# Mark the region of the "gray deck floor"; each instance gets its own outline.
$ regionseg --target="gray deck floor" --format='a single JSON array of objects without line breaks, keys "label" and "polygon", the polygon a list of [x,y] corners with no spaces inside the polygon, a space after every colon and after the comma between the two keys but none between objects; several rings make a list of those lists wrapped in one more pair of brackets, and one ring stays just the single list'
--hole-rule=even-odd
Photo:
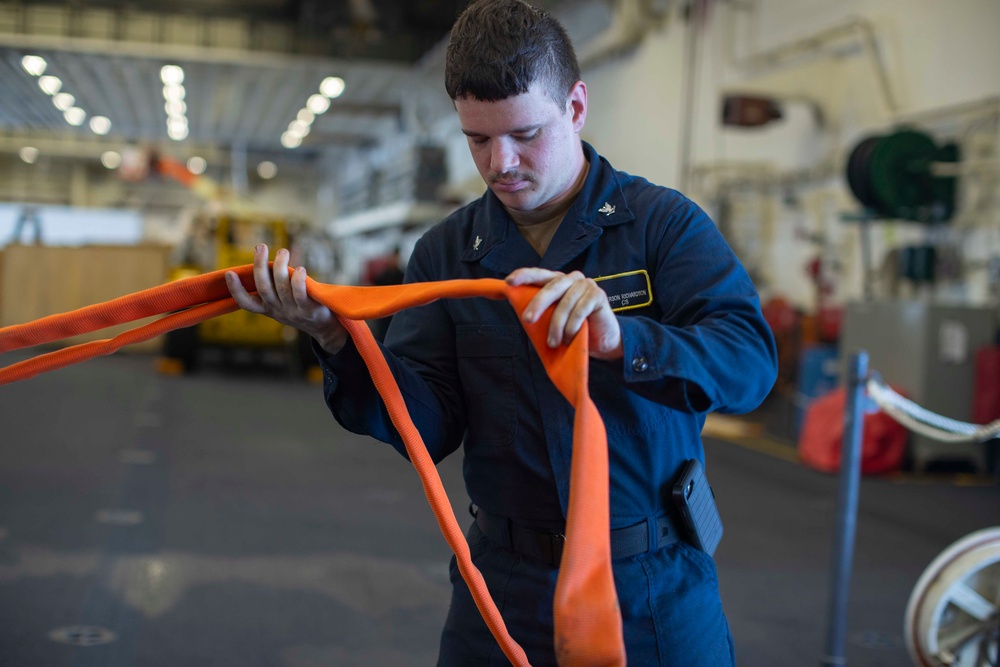
[{"label": "gray deck floor", "polygon": [[[279,376],[209,370],[189,378],[156,375],[149,356],[121,356],[88,362],[0,390],[0,666],[149,666],[214,665],[316,667],[433,665],[448,601],[447,551],[412,468],[389,447],[342,431],[327,413],[319,387]],[[724,600],[742,666],[817,665],[825,635],[831,539],[837,480],[750,447],[708,439],[708,468],[727,529],[717,557]],[[901,629],[908,594],[924,567],[951,542],[976,529],[1000,523],[1000,488],[986,479],[959,486],[950,478],[865,479],[862,488],[848,640],[848,664],[856,667],[908,665]],[[104,628],[116,636],[110,643],[79,647],[52,640],[52,631],[77,626]],[[458,456],[439,467],[462,525],[467,523]]]}]

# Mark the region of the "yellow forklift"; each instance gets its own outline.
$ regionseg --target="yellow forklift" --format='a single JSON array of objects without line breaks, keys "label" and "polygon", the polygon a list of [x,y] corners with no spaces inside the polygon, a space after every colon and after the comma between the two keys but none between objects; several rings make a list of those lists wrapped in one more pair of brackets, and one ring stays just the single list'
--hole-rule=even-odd
[{"label": "yellow forklift", "polygon": [[[266,316],[248,312],[241,309],[191,327],[170,332],[164,337],[163,354],[157,365],[161,372],[175,374],[194,371],[206,360],[213,357],[227,365],[245,362],[256,366],[278,359],[295,375],[313,375],[316,364],[307,336]],[[193,221],[192,228],[181,247],[179,261],[170,272],[170,280],[176,280],[215,270],[253,263],[254,245],[265,242],[270,252],[291,247],[293,234],[303,225],[278,217],[256,213],[198,213]]]}]

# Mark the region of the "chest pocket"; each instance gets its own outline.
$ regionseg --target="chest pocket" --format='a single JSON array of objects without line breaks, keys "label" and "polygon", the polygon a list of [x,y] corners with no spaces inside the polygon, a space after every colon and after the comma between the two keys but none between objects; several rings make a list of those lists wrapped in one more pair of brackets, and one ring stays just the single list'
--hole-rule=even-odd
[{"label": "chest pocket", "polygon": [[518,417],[515,391],[514,364],[522,343],[523,329],[516,325],[457,325],[456,330],[456,349],[459,375],[463,386],[468,414],[468,445],[474,447],[484,446],[503,447],[513,445],[517,431]]}]

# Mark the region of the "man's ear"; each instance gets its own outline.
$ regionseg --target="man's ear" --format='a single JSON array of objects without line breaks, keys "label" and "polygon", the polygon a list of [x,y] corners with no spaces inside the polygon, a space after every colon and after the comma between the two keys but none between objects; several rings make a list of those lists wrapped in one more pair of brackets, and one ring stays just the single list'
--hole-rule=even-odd
[{"label": "man's ear", "polygon": [[572,115],[573,128],[575,132],[579,133],[584,126],[587,112],[587,89],[586,84],[582,81],[577,81],[573,86],[570,91],[567,102],[569,111]]}]

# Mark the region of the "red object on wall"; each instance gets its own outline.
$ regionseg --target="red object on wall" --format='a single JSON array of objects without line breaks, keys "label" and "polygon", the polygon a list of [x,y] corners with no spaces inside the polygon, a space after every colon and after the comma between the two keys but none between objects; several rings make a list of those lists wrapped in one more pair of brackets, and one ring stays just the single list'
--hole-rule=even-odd
[{"label": "red object on wall", "polygon": [[973,408],[973,421],[978,424],[984,425],[1000,418],[1000,345],[981,348],[976,352],[975,369],[975,388]]},{"label": "red object on wall", "polygon": [[798,321],[798,315],[794,308],[787,300],[779,296],[769,299],[762,307],[762,315],[774,334],[779,335],[793,332]]},{"label": "red object on wall", "polygon": [[[808,408],[799,438],[798,449],[800,460],[804,465],[825,472],[839,472],[844,429],[844,415],[846,399],[846,389],[838,388],[814,400]],[[900,468],[907,445],[907,430],[882,411],[864,415],[864,423],[862,439],[861,470],[862,474],[879,474],[895,471]],[[899,389],[894,387],[897,392],[902,393]]]},{"label": "red object on wall", "polygon": [[839,340],[841,327],[843,316],[843,309],[838,306],[822,306],[818,311],[818,319],[820,340],[824,342],[834,343]]}]

